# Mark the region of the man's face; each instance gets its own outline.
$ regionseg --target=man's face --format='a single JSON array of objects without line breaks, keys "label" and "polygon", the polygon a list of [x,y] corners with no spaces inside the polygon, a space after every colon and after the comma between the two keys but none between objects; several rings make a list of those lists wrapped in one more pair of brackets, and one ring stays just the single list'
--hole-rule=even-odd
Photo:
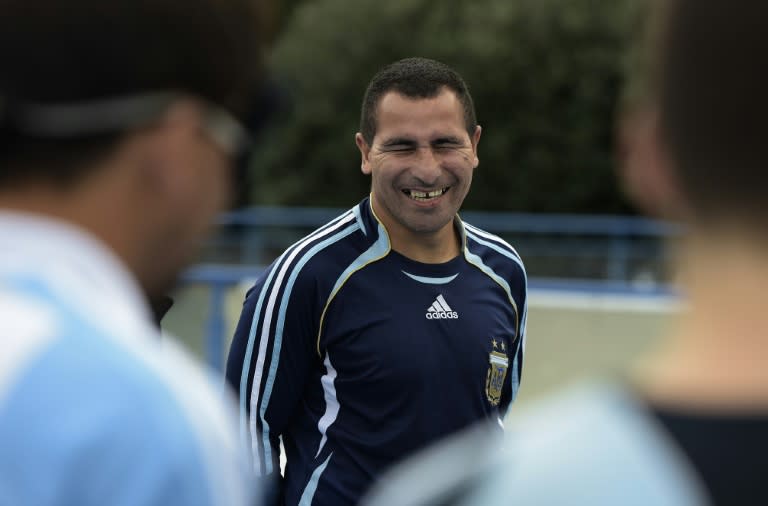
[{"label": "man's face", "polygon": [[356,134],[356,141],[362,154],[362,172],[372,176],[373,208],[386,227],[392,239],[417,240],[426,235],[435,234],[452,226],[452,221],[469,190],[474,168],[478,165],[477,146],[480,135],[480,126],[470,138],[465,126],[462,104],[453,91],[445,88],[434,98],[410,98],[393,91],[384,95],[378,104],[376,135],[369,147],[360,133]]},{"label": "man's face", "polygon": [[232,162],[230,154],[205,126],[205,116],[201,107],[190,107],[176,106],[175,128],[170,129],[159,146],[165,183],[163,198],[164,213],[157,229],[159,236],[154,263],[155,278],[158,282],[157,289],[148,289],[151,295],[163,293],[174,283],[177,273],[193,260],[211,229],[216,216],[227,207],[232,191]]}]

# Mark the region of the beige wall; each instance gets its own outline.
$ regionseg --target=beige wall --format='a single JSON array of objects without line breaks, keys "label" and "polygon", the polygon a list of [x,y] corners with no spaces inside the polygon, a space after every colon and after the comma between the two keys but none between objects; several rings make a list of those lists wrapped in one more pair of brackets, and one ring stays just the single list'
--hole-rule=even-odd
[{"label": "beige wall", "polygon": [[671,323],[678,306],[675,301],[658,299],[623,298],[616,296],[565,295],[549,296],[539,296],[532,294],[528,317],[526,347],[522,384],[518,401],[523,403],[545,392],[573,381],[590,377],[607,375],[618,376],[624,373],[631,362],[658,343],[660,336]]}]

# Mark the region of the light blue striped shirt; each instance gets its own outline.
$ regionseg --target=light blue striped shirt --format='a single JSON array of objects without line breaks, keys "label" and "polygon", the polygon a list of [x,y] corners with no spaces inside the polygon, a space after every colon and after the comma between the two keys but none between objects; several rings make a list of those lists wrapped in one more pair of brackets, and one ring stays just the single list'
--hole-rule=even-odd
[{"label": "light blue striped shirt", "polygon": [[22,214],[0,213],[0,505],[250,505],[252,483],[247,478],[236,440],[236,426],[231,409],[199,366],[168,338],[160,339],[137,283],[108,249],[89,235],[69,225]]}]

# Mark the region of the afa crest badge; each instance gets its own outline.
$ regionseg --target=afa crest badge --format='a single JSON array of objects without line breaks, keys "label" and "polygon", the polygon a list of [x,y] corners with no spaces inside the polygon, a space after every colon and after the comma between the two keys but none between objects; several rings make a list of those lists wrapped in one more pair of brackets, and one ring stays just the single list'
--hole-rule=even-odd
[{"label": "afa crest badge", "polygon": [[486,382],[486,396],[491,405],[496,406],[500,403],[503,387],[509,364],[509,360],[506,354],[506,345],[504,341],[500,339],[492,339],[493,348],[489,356],[489,365]]}]

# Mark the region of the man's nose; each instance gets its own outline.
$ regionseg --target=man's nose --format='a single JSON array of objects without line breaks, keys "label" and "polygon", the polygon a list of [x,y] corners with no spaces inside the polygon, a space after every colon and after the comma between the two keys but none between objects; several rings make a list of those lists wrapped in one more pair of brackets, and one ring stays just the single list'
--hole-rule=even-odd
[{"label": "man's nose", "polygon": [[417,150],[415,163],[413,169],[413,174],[425,183],[429,184],[433,183],[439,178],[441,171],[441,164],[439,156],[431,146],[420,146]]}]

